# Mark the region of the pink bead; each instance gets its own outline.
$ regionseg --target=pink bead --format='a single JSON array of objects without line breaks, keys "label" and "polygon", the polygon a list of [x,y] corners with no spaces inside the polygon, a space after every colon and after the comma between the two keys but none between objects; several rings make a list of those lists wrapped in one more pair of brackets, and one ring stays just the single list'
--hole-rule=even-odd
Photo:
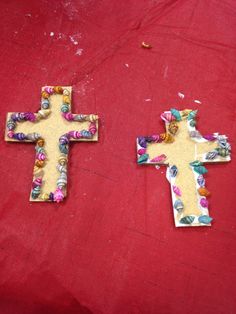
[{"label": "pink bead", "polygon": [[174,120],[175,120],[175,118],[170,111],[167,111],[161,114],[161,119],[165,121],[166,122],[170,122]]},{"label": "pink bead", "polygon": [[13,131],[9,131],[8,130],[7,135],[9,138],[13,138],[14,134],[14,132]]},{"label": "pink bead", "polygon": [[66,113],[62,113],[62,115],[66,120],[70,121],[74,120],[73,115],[72,113],[68,112]]},{"label": "pink bead", "polygon": [[46,158],[45,154],[41,153],[38,153],[40,154],[36,154],[38,155],[36,156],[38,160],[42,160],[42,161],[46,159]]},{"label": "pink bead", "polygon": [[156,157],[149,161],[154,162],[159,162],[160,163],[165,161],[167,157],[167,156],[163,154],[161,155],[160,155]]},{"label": "pink bead", "polygon": [[158,135],[153,135],[151,136],[153,140],[153,141],[158,142],[160,138],[160,136]]},{"label": "pink bead", "polygon": [[92,135],[93,135],[97,132],[97,128],[95,123],[91,123],[89,127],[89,130]]},{"label": "pink bead", "polygon": [[177,186],[173,185],[173,188],[172,186],[173,191],[177,196],[181,196],[181,192],[179,188]]},{"label": "pink bead", "polygon": [[42,179],[43,178],[39,177],[34,180],[32,185],[33,187],[34,188],[38,186],[41,186],[42,184]]},{"label": "pink bead", "polygon": [[44,91],[48,93],[49,94],[53,94],[54,91],[52,87],[46,86],[44,89]]},{"label": "pink bead", "polygon": [[76,139],[82,138],[81,137],[81,135],[79,131],[71,131],[67,134],[69,134],[69,137]]},{"label": "pink bead", "polygon": [[57,188],[55,192],[54,193],[54,201],[58,203],[62,201],[64,197],[63,193],[61,189]]},{"label": "pink bead", "polygon": [[200,203],[201,206],[205,208],[209,207],[208,206],[208,202],[206,198],[201,198]]},{"label": "pink bead", "polygon": [[146,149],[144,148],[142,148],[138,150],[138,154],[141,155],[145,154],[146,153]]}]

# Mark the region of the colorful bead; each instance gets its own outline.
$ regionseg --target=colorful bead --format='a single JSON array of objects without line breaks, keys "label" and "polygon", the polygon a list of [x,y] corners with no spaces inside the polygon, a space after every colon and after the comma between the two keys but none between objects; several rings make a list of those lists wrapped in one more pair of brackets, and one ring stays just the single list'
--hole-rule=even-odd
[{"label": "colorful bead", "polygon": [[207,135],[203,135],[203,138],[209,141],[215,141],[216,139],[216,138],[213,134],[209,134]]},{"label": "colorful bead", "polygon": [[67,95],[66,96],[70,95],[70,92],[66,89],[63,90],[63,95]]},{"label": "colorful bead", "polygon": [[40,196],[40,200],[41,199],[44,201],[48,201],[49,199],[49,194],[48,193],[44,193]]},{"label": "colorful bead", "polygon": [[206,168],[203,166],[195,166],[194,165],[193,170],[199,174],[204,174],[208,172]]},{"label": "colorful bead", "polygon": [[208,152],[205,157],[207,160],[212,160],[216,158],[218,154],[218,152],[216,151],[210,151],[212,152]]},{"label": "colorful bead", "polygon": [[177,119],[175,117],[170,111],[167,111],[161,114],[161,119],[165,121],[166,122],[170,122]]},{"label": "colorful bead", "polygon": [[197,182],[199,186],[204,187],[205,185],[205,180],[203,176],[204,175],[199,175],[197,179]]},{"label": "colorful bead", "polygon": [[45,161],[41,160],[36,159],[35,164],[37,167],[41,168],[44,166],[44,162]]},{"label": "colorful bead", "polygon": [[167,156],[163,154],[161,155],[160,155],[150,160],[150,162],[153,162],[162,163],[166,160]]},{"label": "colorful bead", "polygon": [[32,141],[36,141],[40,139],[41,138],[40,134],[36,133],[29,133],[26,135],[26,139]]},{"label": "colorful bead", "polygon": [[45,142],[44,139],[40,138],[42,139],[37,140],[37,145],[41,147],[44,146]]},{"label": "colorful bead", "polygon": [[177,199],[174,204],[174,208],[180,213],[183,211],[184,207],[184,206],[183,202],[179,199]]},{"label": "colorful bead", "polygon": [[74,120],[77,121],[81,122],[86,120],[86,116],[82,114],[75,114],[74,116]]},{"label": "colorful bead", "polygon": [[12,131],[8,131],[7,134],[8,137],[10,138],[14,138],[14,132]]},{"label": "colorful bead", "polygon": [[47,99],[43,99],[41,103],[42,110],[43,109],[48,109],[50,105],[49,102],[49,100]]},{"label": "colorful bead", "polygon": [[97,128],[95,123],[91,123],[89,127],[89,132],[93,135],[95,135],[97,131]]},{"label": "colorful bead", "polygon": [[193,220],[194,222],[195,217],[193,216],[186,216],[182,218],[181,218],[179,222],[183,224],[192,224]]},{"label": "colorful bead", "polygon": [[169,170],[170,176],[174,178],[175,177],[176,177],[178,172],[178,168],[174,165],[170,167]]},{"label": "colorful bead", "polygon": [[43,91],[41,95],[42,95],[42,98],[47,99],[51,96],[45,91]]},{"label": "colorful bead", "polygon": [[67,184],[67,174],[64,172],[63,171],[60,175],[59,179],[57,181],[57,187],[61,189],[65,187]]},{"label": "colorful bead", "polygon": [[141,155],[145,154],[146,153],[146,149],[144,148],[142,148],[138,150],[138,154]]},{"label": "colorful bead", "polygon": [[19,121],[18,122],[24,121],[25,118],[24,113],[14,113],[11,115],[11,119],[15,122]]},{"label": "colorful bead", "polygon": [[169,124],[168,128],[168,131],[173,135],[175,135],[177,133],[178,129],[179,128],[177,123],[174,121],[173,121]]},{"label": "colorful bead", "polygon": [[41,177],[43,176],[43,171],[40,167],[36,166],[34,166],[33,172],[34,176]]},{"label": "colorful bead", "polygon": [[199,190],[198,191],[199,195],[204,196],[206,197],[210,195],[210,193],[205,187],[201,187],[197,189]]},{"label": "colorful bead", "polygon": [[40,186],[36,186],[36,187],[32,189],[31,196],[33,199],[37,199],[40,194],[41,187]]},{"label": "colorful bead", "polygon": [[36,118],[35,114],[31,112],[28,112],[24,113],[24,120],[26,121],[35,122]]},{"label": "colorful bead", "polygon": [[90,132],[86,130],[81,130],[80,133],[82,138],[92,138],[92,136],[91,132]]},{"label": "colorful bead", "polygon": [[73,114],[70,112],[66,112],[68,113],[64,113],[62,114],[64,118],[68,121],[73,121],[74,119]]},{"label": "colorful bead", "polygon": [[190,112],[187,117],[187,121],[188,119],[189,121],[196,118],[196,117],[198,110],[194,110]]},{"label": "colorful bead", "polygon": [[60,165],[66,165],[68,160],[68,159],[66,155],[63,154],[59,157],[58,161]]},{"label": "colorful bead", "polygon": [[70,111],[70,106],[67,104],[63,104],[61,107],[61,112],[66,113]]},{"label": "colorful bead", "polygon": [[98,116],[93,114],[89,114],[91,115],[86,116],[86,120],[92,122],[94,122],[98,120]]},{"label": "colorful bead", "polygon": [[172,115],[174,116],[177,121],[181,121],[182,119],[180,112],[176,109],[172,108],[173,109],[170,109]]},{"label": "colorful bead", "polygon": [[68,154],[68,145],[63,144],[59,144],[59,148],[60,152],[64,154]]},{"label": "colorful bead", "polygon": [[44,153],[38,153],[36,156],[37,159],[43,161],[47,158],[46,157]]},{"label": "colorful bead", "polygon": [[14,121],[10,119],[9,121],[8,119],[7,126],[8,130],[14,130],[16,126],[16,125],[15,121]]},{"label": "colorful bead", "polygon": [[22,141],[26,139],[26,135],[23,133],[15,133],[13,137],[13,138],[17,140]]},{"label": "colorful bead", "polygon": [[219,156],[224,157],[228,156],[229,155],[229,151],[223,148],[216,148],[217,151]]},{"label": "colorful bead", "polygon": [[63,98],[63,102],[66,104],[70,104],[70,97],[66,95],[64,95]]},{"label": "colorful bead", "polygon": [[48,86],[46,86],[46,88],[45,86],[43,90],[50,95],[52,95],[54,93],[54,89],[52,87]]},{"label": "colorful bead", "polygon": [[63,92],[63,88],[60,86],[57,86],[53,87],[54,92],[58,94],[65,94]]},{"label": "colorful bead", "polygon": [[212,223],[210,222],[214,219],[207,215],[201,215],[203,216],[199,216],[198,219],[199,223],[207,224]]},{"label": "colorful bead", "polygon": [[42,184],[42,178],[41,177],[37,177],[33,182],[32,185],[34,189],[36,186],[41,186]]},{"label": "colorful bead", "polygon": [[69,140],[67,134],[62,135],[59,139],[60,144],[61,144],[65,145],[69,143]]},{"label": "colorful bead", "polygon": [[43,110],[39,110],[38,113],[41,119],[42,118],[43,119],[48,117],[50,115],[51,111],[50,109],[41,109]]},{"label": "colorful bead", "polygon": [[138,139],[138,143],[141,147],[146,148],[147,146],[146,140],[145,137],[139,137]]},{"label": "colorful bead", "polygon": [[81,138],[81,133],[78,131],[70,131],[68,134],[70,138],[78,139]]},{"label": "colorful bead", "polygon": [[191,127],[195,127],[196,125],[196,120],[193,119],[189,121],[191,122],[189,123]]},{"label": "colorful bead", "polygon": [[208,202],[206,198],[201,198],[200,203],[201,206],[205,208],[209,207],[208,206]]},{"label": "colorful bead", "polygon": [[173,185],[172,187],[173,191],[177,196],[181,196],[181,192],[180,188],[176,187],[178,186]]},{"label": "colorful bead", "polygon": [[67,168],[64,166],[59,164],[58,166],[57,164],[57,170],[61,173],[62,172],[67,173]]},{"label": "colorful bead", "polygon": [[55,192],[54,193],[54,201],[58,203],[62,201],[64,197],[63,193],[60,188],[57,188]]},{"label": "colorful bead", "polygon": [[137,164],[141,164],[144,163],[148,160],[149,156],[148,154],[144,154],[139,157],[137,162],[139,163]]},{"label": "colorful bead", "polygon": [[195,130],[194,131],[190,131],[189,134],[191,138],[201,138],[202,137],[199,131]]}]

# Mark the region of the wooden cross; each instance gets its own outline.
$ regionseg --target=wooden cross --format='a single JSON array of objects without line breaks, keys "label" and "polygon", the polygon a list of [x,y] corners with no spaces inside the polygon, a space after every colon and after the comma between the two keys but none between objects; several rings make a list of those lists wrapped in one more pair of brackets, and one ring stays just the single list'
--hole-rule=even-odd
[{"label": "wooden cross", "polygon": [[206,189],[204,174],[208,171],[204,166],[205,163],[225,162],[230,161],[230,152],[231,148],[226,136],[216,133],[203,136],[195,129],[197,111],[191,110],[187,110],[179,111],[175,109],[171,109],[171,111],[164,112],[160,117],[165,121],[166,133],[145,137],[139,137],[137,140],[138,164],[164,165],[167,166],[167,178],[170,182],[175,224],[177,227],[182,226],[201,226],[205,225],[210,226],[212,218],[209,217],[207,196],[211,193]]},{"label": "wooden cross", "polygon": [[52,201],[61,202],[66,195],[67,183],[67,169],[69,141],[98,141],[98,116],[93,114],[87,115],[71,113],[71,87],[55,87],[47,86],[42,88],[41,109],[36,113],[7,113],[7,124],[5,138],[6,141],[15,142],[36,142],[36,158],[34,168],[34,174],[30,198],[31,201]]}]

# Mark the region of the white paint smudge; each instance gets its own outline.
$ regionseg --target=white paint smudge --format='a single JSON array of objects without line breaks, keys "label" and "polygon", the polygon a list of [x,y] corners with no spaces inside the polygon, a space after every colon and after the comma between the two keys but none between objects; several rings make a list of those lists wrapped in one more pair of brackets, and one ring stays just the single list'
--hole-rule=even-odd
[{"label": "white paint smudge", "polygon": [[32,16],[31,13],[27,13],[26,15],[25,13],[25,17],[31,17]]},{"label": "white paint smudge", "polygon": [[83,50],[84,49],[81,48],[77,49],[77,50],[75,54],[76,55],[81,56],[83,52]]},{"label": "white paint smudge", "polygon": [[128,69],[129,65],[129,64],[126,63],[124,64]]},{"label": "white paint smudge", "polygon": [[201,101],[197,100],[194,100],[195,103],[201,104]]},{"label": "white paint smudge", "polygon": [[143,99],[147,102],[149,102],[153,100],[149,98],[148,98],[147,99]]},{"label": "white paint smudge", "polygon": [[71,41],[74,45],[78,45],[78,42],[73,35],[70,35],[69,37]]},{"label": "white paint smudge", "polygon": [[159,165],[155,165],[155,167],[158,171],[160,168],[160,166]]},{"label": "white paint smudge", "polygon": [[168,75],[168,65],[167,65],[164,70],[163,78],[164,77],[166,79]]},{"label": "white paint smudge", "polygon": [[184,99],[185,95],[183,93],[179,92],[178,91],[178,96],[182,99]]},{"label": "white paint smudge", "polygon": [[50,32],[50,37],[53,37],[54,36],[54,32]]}]

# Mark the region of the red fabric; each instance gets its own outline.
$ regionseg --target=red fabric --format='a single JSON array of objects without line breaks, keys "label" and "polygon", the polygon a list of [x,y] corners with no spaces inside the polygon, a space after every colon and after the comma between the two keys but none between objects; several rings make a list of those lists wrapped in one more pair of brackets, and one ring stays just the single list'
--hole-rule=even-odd
[{"label": "red fabric", "polygon": [[[215,313],[232,313],[236,312],[235,291],[236,287],[235,264],[236,227],[235,196],[235,155],[231,163],[208,166],[207,187],[211,191],[210,214],[215,218],[212,228],[174,228],[169,185],[165,177],[165,169],[157,170],[153,167],[136,166],[136,136],[162,132],[164,126],[159,117],[161,112],[171,107],[199,109],[199,130],[204,134],[217,131],[228,135],[234,149],[235,137],[236,59],[235,55],[236,1],[165,0],[113,1],[80,0],[48,1],[13,0],[0,2],[1,46],[1,138],[0,273],[0,314],[76,313],[97,314]],[[44,84],[73,85],[73,111],[80,113],[99,113],[100,119],[99,143],[82,143],[72,145],[70,160],[69,197],[64,204],[47,204],[29,203],[28,199],[31,185],[34,156],[34,145],[5,143],[3,139],[6,113],[12,111],[35,111],[39,108],[40,90]],[[150,51],[140,47],[142,40],[154,46]],[[186,96],[183,100],[178,95],[179,91]],[[200,100],[201,105],[193,101]]]}]

